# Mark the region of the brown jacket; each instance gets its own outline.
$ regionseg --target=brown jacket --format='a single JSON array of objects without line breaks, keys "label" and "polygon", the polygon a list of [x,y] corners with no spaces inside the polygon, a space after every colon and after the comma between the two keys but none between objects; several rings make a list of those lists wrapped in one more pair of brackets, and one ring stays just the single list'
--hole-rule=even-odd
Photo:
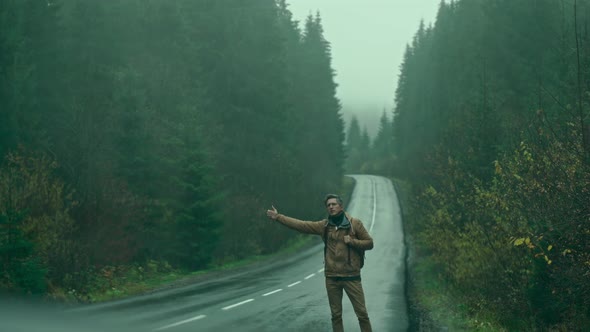
[{"label": "brown jacket", "polygon": [[[361,221],[346,214],[346,218],[351,222],[352,227],[347,229],[338,228],[328,223],[327,219],[319,221],[304,221],[279,214],[276,220],[288,227],[303,233],[320,235],[323,239],[324,233],[324,229],[327,227],[326,239],[327,238],[325,261],[325,277],[349,277],[360,276],[360,264],[362,255],[364,255],[364,250],[369,250],[373,248],[373,240],[363,225]],[[344,241],[344,235],[350,235],[352,239],[349,251],[349,247]]]}]

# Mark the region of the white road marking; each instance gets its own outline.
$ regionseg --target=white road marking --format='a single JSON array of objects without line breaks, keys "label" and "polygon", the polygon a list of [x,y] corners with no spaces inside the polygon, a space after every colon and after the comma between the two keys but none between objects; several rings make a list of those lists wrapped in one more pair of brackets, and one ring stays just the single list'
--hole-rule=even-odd
[{"label": "white road marking", "polygon": [[377,199],[376,194],[376,186],[374,180],[372,181],[373,189],[373,212],[371,225],[369,231],[371,233],[375,222],[376,212],[376,203]]},{"label": "white road marking", "polygon": [[202,319],[206,317],[205,315],[200,315],[181,321],[152,330],[153,331],[159,331],[167,329],[184,324],[194,321]]},{"label": "white road marking", "polygon": [[[157,328],[151,331],[159,331],[167,329],[188,323],[194,321],[206,318],[206,315],[200,315],[188,319],[171,324]],[[376,213],[377,198],[376,193],[376,185],[373,179],[372,183],[373,191],[373,209],[371,225],[369,231],[371,233],[375,223]],[[228,310],[247,303],[254,301],[254,299],[250,299],[222,308],[222,310]],[[262,295],[263,297],[271,295],[282,291],[282,289],[276,289],[276,290],[266,293]],[[316,273],[312,273],[304,278],[306,280],[314,277]],[[296,285],[301,283],[301,281],[297,281],[287,286],[288,287],[292,287]],[[318,269],[317,273],[322,273],[325,269],[323,268],[319,270]]]},{"label": "white road marking", "polygon": [[273,291],[272,291],[262,295],[262,296],[266,296],[271,295],[278,292],[282,291],[282,289],[278,289]]},{"label": "white road marking", "polygon": [[243,301],[223,308],[221,309],[223,310],[228,310],[244,304],[247,303],[254,301],[254,299],[250,299]]}]

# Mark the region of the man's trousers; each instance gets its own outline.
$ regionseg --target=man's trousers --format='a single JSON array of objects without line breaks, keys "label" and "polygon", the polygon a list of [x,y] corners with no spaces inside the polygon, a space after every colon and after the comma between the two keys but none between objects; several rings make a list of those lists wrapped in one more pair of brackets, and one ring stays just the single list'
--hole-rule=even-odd
[{"label": "man's trousers", "polygon": [[343,290],[345,291],[351,302],[359,322],[360,328],[362,332],[370,332],[372,331],[370,322],[366,308],[364,294],[360,278],[352,280],[349,278],[338,278],[326,277],[326,287],[331,312],[333,332],[343,332],[342,309]]}]

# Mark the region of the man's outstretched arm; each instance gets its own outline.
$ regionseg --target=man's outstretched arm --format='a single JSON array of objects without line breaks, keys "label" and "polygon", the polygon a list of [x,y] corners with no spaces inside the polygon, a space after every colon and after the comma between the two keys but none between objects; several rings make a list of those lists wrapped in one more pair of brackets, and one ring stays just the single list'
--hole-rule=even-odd
[{"label": "man's outstretched arm", "polygon": [[324,222],[320,221],[313,222],[309,221],[304,221],[286,216],[279,213],[276,208],[272,205],[272,209],[267,210],[267,217],[272,220],[277,221],[286,226],[290,228],[298,231],[302,233],[311,234],[315,234],[319,235],[323,234],[323,230],[325,225]]}]

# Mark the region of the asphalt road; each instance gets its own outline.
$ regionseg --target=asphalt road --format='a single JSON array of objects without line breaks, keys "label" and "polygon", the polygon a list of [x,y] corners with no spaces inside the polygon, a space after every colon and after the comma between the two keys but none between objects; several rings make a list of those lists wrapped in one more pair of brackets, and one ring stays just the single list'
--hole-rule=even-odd
[{"label": "asphalt road", "polygon": [[[4,310],[0,305],[0,331],[158,331],[173,332],[196,331],[295,331],[331,331],[330,315],[323,276],[323,243],[302,252],[275,262],[186,286],[119,301],[66,310],[59,309],[35,308],[28,305],[9,305]],[[368,310],[374,331],[406,331],[408,327],[407,307],[404,290],[405,264],[405,252],[399,205],[394,189],[390,181],[382,177],[355,174],[356,184],[350,204],[345,208],[352,215],[362,220],[374,239],[375,246],[373,250],[367,251],[362,276]],[[343,301],[345,331],[359,331],[358,324],[350,303],[345,294]]]}]

